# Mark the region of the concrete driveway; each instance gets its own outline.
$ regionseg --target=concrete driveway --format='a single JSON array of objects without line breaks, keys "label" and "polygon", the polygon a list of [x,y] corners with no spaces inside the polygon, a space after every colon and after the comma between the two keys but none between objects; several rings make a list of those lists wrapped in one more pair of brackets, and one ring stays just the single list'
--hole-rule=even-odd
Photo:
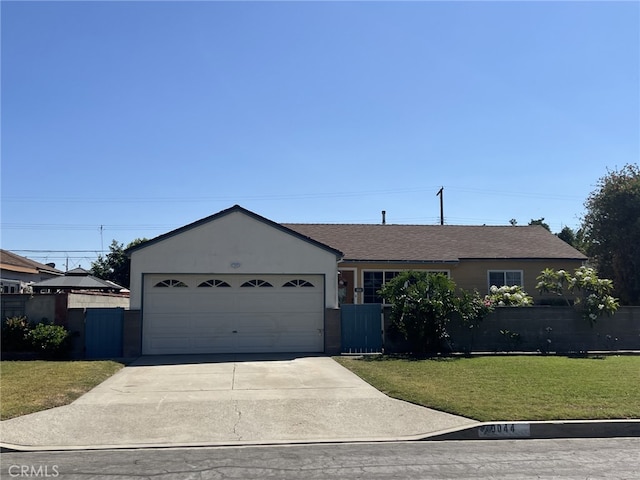
[{"label": "concrete driveway", "polygon": [[1,422],[1,442],[6,445],[41,448],[95,448],[157,446],[226,445],[339,441],[415,439],[446,430],[477,424],[472,420],[447,414],[389,398],[328,357],[318,356],[273,355],[269,356],[253,355],[235,356],[212,355],[208,356],[180,356],[142,357],[69,405]]}]

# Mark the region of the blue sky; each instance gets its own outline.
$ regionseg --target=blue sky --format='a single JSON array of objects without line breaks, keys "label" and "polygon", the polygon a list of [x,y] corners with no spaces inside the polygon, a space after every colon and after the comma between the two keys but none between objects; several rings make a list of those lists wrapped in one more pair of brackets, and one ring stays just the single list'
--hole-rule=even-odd
[{"label": "blue sky", "polygon": [[386,210],[388,223],[439,223],[438,189],[443,186],[446,224],[507,224],[513,217],[521,225],[543,216],[555,233],[565,226],[578,227],[584,202],[602,175],[640,159],[640,2],[9,2],[1,2],[2,247],[38,260],[86,267],[114,239],[126,244],[137,237],[153,237],[237,204],[277,222],[379,223],[381,210]]}]

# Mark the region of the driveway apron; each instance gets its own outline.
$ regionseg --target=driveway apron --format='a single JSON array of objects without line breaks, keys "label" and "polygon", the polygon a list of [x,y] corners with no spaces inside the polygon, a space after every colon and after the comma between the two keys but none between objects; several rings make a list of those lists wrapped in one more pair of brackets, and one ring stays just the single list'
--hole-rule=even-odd
[{"label": "driveway apron", "polygon": [[43,448],[94,448],[160,446],[220,445],[412,439],[435,433],[476,424],[473,420],[443,413],[393,399],[380,392],[328,357],[300,355],[232,355],[142,357],[69,405],[8,420],[1,422],[1,441],[4,445]]}]

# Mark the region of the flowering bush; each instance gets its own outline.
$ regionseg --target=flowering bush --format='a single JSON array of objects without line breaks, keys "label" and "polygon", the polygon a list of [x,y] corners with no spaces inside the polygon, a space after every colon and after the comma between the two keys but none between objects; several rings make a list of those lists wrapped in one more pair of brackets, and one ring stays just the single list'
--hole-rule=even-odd
[{"label": "flowering bush", "polygon": [[498,287],[494,285],[490,287],[490,294],[485,297],[485,304],[492,307],[499,306],[512,306],[516,307],[529,306],[533,304],[532,297],[527,294],[522,288],[521,286],[504,286]]},{"label": "flowering bush", "polygon": [[619,306],[618,300],[609,294],[613,291],[613,282],[608,279],[599,279],[594,268],[583,266],[575,270],[573,276],[564,270],[544,269],[538,279],[537,289],[542,293],[547,292],[563,296],[570,306],[565,290],[574,297],[574,305],[580,309],[584,318],[593,324],[602,314],[613,315]]},{"label": "flowering bush", "polygon": [[459,316],[466,322],[476,326],[490,310],[477,292],[456,291],[456,284],[444,274],[433,274],[423,271],[408,271],[402,273],[383,285],[378,293],[392,306],[391,313],[392,325],[410,342],[413,353],[419,355],[445,351],[450,349],[447,326],[452,316]]}]

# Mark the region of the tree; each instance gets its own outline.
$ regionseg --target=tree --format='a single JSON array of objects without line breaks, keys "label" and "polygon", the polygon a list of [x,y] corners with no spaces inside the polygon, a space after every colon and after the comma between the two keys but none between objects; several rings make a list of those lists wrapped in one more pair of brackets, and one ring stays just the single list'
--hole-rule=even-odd
[{"label": "tree", "polygon": [[580,228],[574,231],[574,230],[567,226],[565,226],[556,236],[581,252],[586,254],[587,248],[585,242],[584,234],[584,230]]},{"label": "tree", "polygon": [[540,225],[542,226],[549,231],[551,231],[549,226],[548,224],[544,222],[544,217],[543,217],[536,220],[532,219],[531,220],[529,223],[529,225]]},{"label": "tree", "polygon": [[114,239],[109,247],[110,251],[106,256],[99,255],[96,261],[92,262],[91,267],[93,275],[104,280],[111,281],[126,288],[130,287],[130,260],[126,254],[125,250],[148,240],[143,238],[138,238],[129,243],[125,249],[123,244],[119,243]]},{"label": "tree", "polygon": [[382,287],[380,294],[388,303],[392,304],[391,318],[394,325],[411,344],[414,354],[436,353],[446,349],[446,341],[449,337],[446,326],[454,314],[460,315],[465,322],[477,321],[489,312],[490,308],[477,293],[462,292],[461,296],[456,296],[456,284],[444,274],[435,274],[427,272],[406,271],[393,278]]},{"label": "tree", "polygon": [[558,238],[559,238],[568,244],[575,247],[576,241],[576,234],[570,227],[566,226],[557,234]]},{"label": "tree", "polygon": [[591,193],[585,203],[586,214],[583,220],[583,227],[587,244],[587,254],[601,276],[612,279],[615,286],[615,294],[619,297],[622,304],[640,304],[640,169],[638,164],[624,166],[620,171],[611,171],[599,180],[597,189]]}]

